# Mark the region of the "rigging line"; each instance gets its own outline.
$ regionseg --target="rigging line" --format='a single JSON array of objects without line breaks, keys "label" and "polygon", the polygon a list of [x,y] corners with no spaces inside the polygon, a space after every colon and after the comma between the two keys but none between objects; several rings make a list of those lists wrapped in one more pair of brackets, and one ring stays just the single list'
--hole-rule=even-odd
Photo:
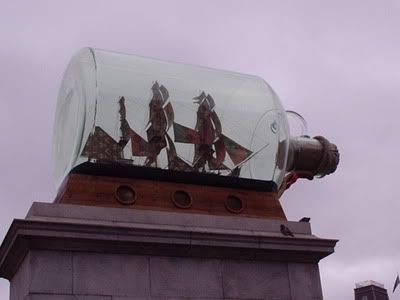
[{"label": "rigging line", "polygon": [[[247,138],[247,130],[242,128],[244,127],[241,124],[240,126],[240,122],[233,121],[229,119],[221,117],[220,118],[221,122],[223,125],[224,130],[223,131],[224,134],[230,136],[234,134],[232,133],[239,133],[236,135],[242,136],[246,136]],[[226,132],[230,132],[232,134],[230,134]]]},{"label": "rigging line", "polygon": [[197,163],[202,157],[203,156],[199,156],[196,160],[196,162],[195,160],[192,164],[194,167]]},{"label": "rigging line", "polygon": [[176,157],[182,160],[190,166],[193,167],[192,163],[183,157],[177,154],[176,153]]},{"label": "rigging line", "polygon": [[[225,130],[223,130],[224,134],[226,134],[227,130],[225,129],[229,128],[231,132],[232,131],[237,132],[241,131],[240,135],[242,135],[246,136],[247,134],[247,130],[243,129],[243,125],[242,127],[240,121],[236,121],[235,118],[229,118],[222,116],[218,115]],[[256,135],[256,130],[254,130],[252,136],[250,143],[253,144],[254,139],[263,139],[264,137],[257,134]],[[272,109],[267,111],[259,118],[261,119],[263,118],[265,114],[275,111],[277,109]],[[260,120],[258,120],[255,127],[256,128],[259,126]],[[234,129],[234,130],[231,129],[235,128]]]},{"label": "rigging line", "polygon": [[266,111],[260,116],[260,117],[256,124],[255,128],[252,135],[251,141],[251,145],[253,144],[255,135],[256,133],[256,131],[261,121],[266,115],[272,111],[274,111],[277,109],[270,109]]},{"label": "rigging line", "polygon": [[270,145],[270,143],[268,143],[266,144],[258,150],[249,156],[244,160],[238,164],[233,167],[232,169],[234,169],[238,167],[240,167],[251,159],[256,155],[259,154],[259,153]]}]

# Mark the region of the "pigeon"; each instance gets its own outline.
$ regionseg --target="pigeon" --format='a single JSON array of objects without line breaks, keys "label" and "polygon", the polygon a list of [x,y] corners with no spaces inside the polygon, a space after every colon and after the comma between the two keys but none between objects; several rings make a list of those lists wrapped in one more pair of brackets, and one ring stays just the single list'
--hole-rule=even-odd
[{"label": "pigeon", "polygon": [[289,228],[282,224],[280,226],[280,230],[283,235],[288,236],[294,237],[294,235]]},{"label": "pigeon", "polygon": [[304,217],[300,219],[299,222],[307,222],[307,224],[310,220],[310,218],[308,217]]}]

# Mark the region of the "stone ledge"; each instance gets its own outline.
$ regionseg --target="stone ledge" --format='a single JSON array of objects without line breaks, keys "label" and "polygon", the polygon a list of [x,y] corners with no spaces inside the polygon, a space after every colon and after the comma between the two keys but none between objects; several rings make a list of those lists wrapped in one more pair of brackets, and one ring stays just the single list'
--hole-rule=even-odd
[{"label": "stone ledge", "polygon": [[83,205],[67,204],[55,204],[34,202],[27,214],[26,219],[33,220],[44,220],[48,221],[56,219],[58,221],[76,222],[99,223],[99,222],[125,224],[145,224],[172,226],[178,226],[188,228],[193,228],[224,229],[232,231],[241,230],[274,233],[280,234],[280,224],[285,224],[290,228],[293,233],[311,235],[311,228],[310,223],[304,222],[294,222],[272,219],[254,218],[238,216],[222,216],[199,214],[180,212],[171,212],[127,209],[108,207],[99,207]]},{"label": "stone ledge", "polygon": [[[247,218],[243,220],[239,217],[198,216],[191,214],[191,221],[184,215],[161,212],[139,213],[127,214],[125,209],[112,209],[107,219],[107,209],[94,207],[74,207],[57,204],[40,205],[42,210],[35,204],[32,208],[26,220],[14,220],[0,248],[0,276],[8,279],[12,278],[29,249],[90,252],[119,253],[160,256],[220,258],[316,263],[324,257],[332,253],[337,240],[318,238],[308,233],[307,226],[301,224],[296,228],[296,222],[279,222],[268,220],[255,220]],[[287,237],[278,232],[280,224],[285,224],[291,228],[295,228],[295,237]],[[242,228],[227,229],[227,225],[235,221],[242,224]],[[92,218],[79,218],[80,213],[85,213]],[[119,212],[122,216],[122,220],[111,221],[117,218]],[[264,224],[266,230],[254,230]],[[100,216],[95,213],[102,212]],[[211,224],[206,224],[209,219]]]}]

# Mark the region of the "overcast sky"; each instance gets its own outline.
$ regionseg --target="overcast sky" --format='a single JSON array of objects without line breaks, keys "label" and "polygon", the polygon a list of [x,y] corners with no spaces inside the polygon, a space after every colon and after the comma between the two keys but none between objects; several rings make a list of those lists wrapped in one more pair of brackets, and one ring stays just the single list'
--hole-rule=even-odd
[{"label": "overcast sky", "polygon": [[[335,253],[321,261],[320,270],[325,300],[352,300],[355,282],[371,279],[383,283],[390,292],[390,300],[400,299],[400,290],[391,295],[396,272],[400,270],[400,228],[399,224],[400,202],[398,191],[400,163],[400,119],[400,1],[299,1],[76,1],[0,0],[0,231],[0,241],[4,237],[13,218],[23,218],[33,201],[52,202],[55,194],[52,173],[51,150],[52,129],[57,95],[63,73],[70,58],[80,48],[87,46],[258,75],[264,78],[279,95],[286,109],[294,110],[302,114],[308,122],[310,135],[323,135],[337,144],[341,153],[341,161],[337,172],[320,180],[298,182],[280,199],[289,220],[297,220],[304,216],[311,217],[313,232],[320,237],[340,239]],[[0,300],[7,300],[9,285],[6,280],[0,280]]]}]

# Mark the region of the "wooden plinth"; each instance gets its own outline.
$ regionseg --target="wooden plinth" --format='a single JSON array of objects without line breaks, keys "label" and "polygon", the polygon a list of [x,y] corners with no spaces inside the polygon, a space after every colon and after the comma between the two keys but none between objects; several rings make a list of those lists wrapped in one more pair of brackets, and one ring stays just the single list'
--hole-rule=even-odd
[{"label": "wooden plinth", "polygon": [[[76,174],[70,174],[66,179],[54,202],[60,203],[110,207],[122,207],[130,209],[141,209],[219,215],[237,215],[249,217],[260,217],[287,220],[279,202],[276,192],[257,191],[205,185],[200,185],[131,178],[122,178]],[[121,199],[117,191],[120,187],[133,191],[129,199]],[[182,205],[177,201],[182,194],[188,196],[190,200]]]}]

